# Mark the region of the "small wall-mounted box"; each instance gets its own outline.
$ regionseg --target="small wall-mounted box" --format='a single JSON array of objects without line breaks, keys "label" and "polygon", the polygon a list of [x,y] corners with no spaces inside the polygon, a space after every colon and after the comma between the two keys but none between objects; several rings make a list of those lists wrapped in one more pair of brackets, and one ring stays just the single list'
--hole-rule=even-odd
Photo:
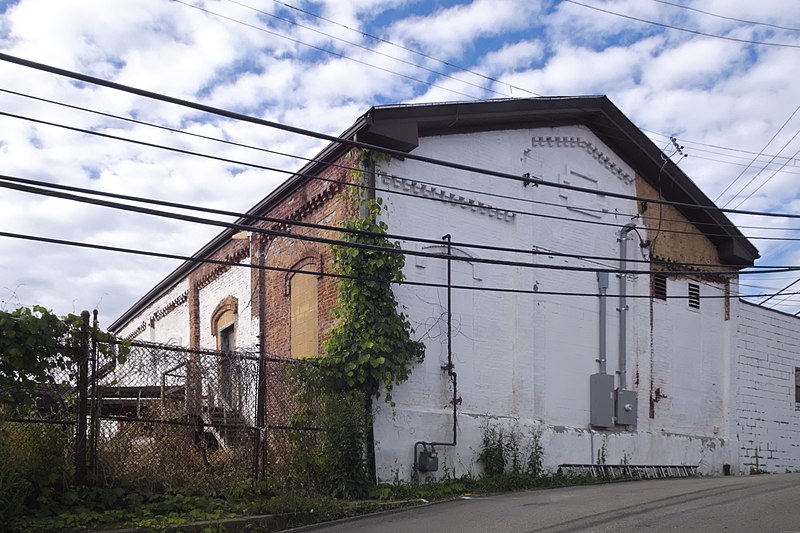
[{"label": "small wall-mounted box", "polygon": [[617,425],[634,426],[637,422],[637,415],[638,401],[637,392],[628,390],[616,390],[616,421]]}]

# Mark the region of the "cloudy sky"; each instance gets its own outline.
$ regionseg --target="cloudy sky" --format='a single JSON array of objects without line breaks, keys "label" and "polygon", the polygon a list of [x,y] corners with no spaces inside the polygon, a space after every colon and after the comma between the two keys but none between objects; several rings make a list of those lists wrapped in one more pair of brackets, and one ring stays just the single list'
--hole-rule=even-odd
[{"label": "cloudy sky", "polygon": [[[546,95],[606,94],[669,155],[669,136],[676,136],[688,156],[678,163],[718,205],[771,212],[800,212],[800,75],[800,11],[795,0],[672,0],[583,0],[579,2],[524,0],[140,0],[0,1],[0,51],[14,56],[325,133],[339,134],[372,105]],[[63,106],[59,103],[302,157],[314,156],[321,141],[214,117],[0,61],[0,174],[243,212],[271,190],[287,175],[124,142],[30,121],[39,120],[286,170],[298,170],[300,159],[216,142]],[[179,262],[0,238],[0,309],[39,303],[61,314],[97,307],[106,326]],[[0,231],[191,255],[219,229],[137,215],[0,188]],[[760,251],[763,264],[800,264],[800,241],[800,222],[778,218],[733,216]],[[797,279],[785,273],[747,278],[742,292],[770,292]],[[792,313],[800,309],[799,297],[776,297],[767,304]]]}]

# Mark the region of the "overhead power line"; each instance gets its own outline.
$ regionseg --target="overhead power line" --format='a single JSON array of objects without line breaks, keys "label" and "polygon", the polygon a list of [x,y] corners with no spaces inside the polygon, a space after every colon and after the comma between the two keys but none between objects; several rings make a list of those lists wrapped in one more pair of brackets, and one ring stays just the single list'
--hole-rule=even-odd
[{"label": "overhead power line", "polygon": [[[322,160],[237,142],[217,137],[210,136],[118,115],[7,89],[0,88],[0,92],[80,111],[117,120],[229,145],[299,160],[318,163]],[[551,206],[565,209],[571,207],[585,211],[606,214],[606,210],[579,205],[566,206],[562,203],[551,202],[497,193],[491,191],[471,189],[450,184],[445,185],[440,183],[427,181],[415,176],[412,180],[418,183],[435,187],[445,187],[452,190],[536,205]],[[714,225],[724,227],[734,227],[738,229],[756,229],[774,231],[796,231],[800,228],[786,228],[770,226],[736,225],[731,223]],[[619,212],[618,216],[631,217],[639,216],[644,220],[662,220],[662,222],[685,222],[681,220],[648,216],[644,214]],[[416,196],[399,191],[339,181],[346,186],[366,188],[391,194]],[[328,166],[349,171],[360,172],[364,169],[336,162],[325,162]],[[308,174],[301,174],[278,168],[267,168],[272,171],[289,174],[297,174],[316,180],[324,180],[320,177]],[[663,229],[661,232],[702,235],[699,231],[686,231]],[[97,129],[90,130],[77,128],[79,132],[94,135]],[[523,214],[545,217],[545,214],[519,212]],[[135,140],[119,137],[124,142],[136,142]],[[170,149],[164,145],[152,145],[161,149]],[[238,161],[240,165],[251,166],[248,162]],[[192,152],[192,155],[205,156],[205,154]],[[54,123],[47,123],[56,127],[62,126]],[[621,228],[624,224],[611,224]],[[754,240],[760,237],[747,237]],[[27,121],[27,117],[18,117]],[[584,221],[589,224],[594,221]],[[704,225],[698,222],[698,226]]]},{"label": "overhead power line", "polygon": [[[651,272],[635,269],[621,270],[610,267],[604,269],[503,260],[471,256],[465,257],[418,250],[411,250],[328,238],[260,227],[241,223],[216,220],[92,198],[2,181],[4,177],[0,175],[0,187],[17,190],[23,192],[37,194],[126,211],[205,225],[209,225],[263,234],[273,237],[284,237],[304,241],[362,249],[438,259],[448,259],[465,262],[524,268],[586,272],[594,272],[603,271],[611,273],[640,274],[647,275]],[[740,275],[740,270],[719,270],[703,271],[697,269],[683,271],[670,269],[669,274],[678,275]],[[800,270],[800,266],[791,265],[775,267],[755,267],[759,273],[787,272]],[[554,253],[508,248],[494,251],[510,251],[532,255],[555,255]],[[617,258],[580,255],[575,254],[575,258],[588,259],[617,260]],[[628,262],[651,263],[661,264],[655,261],[629,259]],[[440,246],[441,240],[426,240]],[[325,229],[341,230],[341,228],[325,227]],[[476,247],[490,248],[490,246],[476,245]],[[709,264],[696,264],[707,268]],[[723,268],[729,265],[715,265]],[[420,239],[414,236],[410,239]]]},{"label": "overhead power line", "polygon": [[[24,120],[108,139],[121,141],[139,145],[231,164],[302,177],[309,179],[342,184],[346,186],[379,191],[394,195],[405,196],[420,200],[432,201],[460,206],[474,207],[478,205],[468,200],[464,201],[425,195],[420,196],[410,192],[394,190],[329,178],[324,178],[315,174],[294,172],[284,169],[217,156],[205,153],[138,140],[88,129],[80,128],[0,111],[0,116]],[[621,228],[626,225],[621,222],[608,222],[596,220],[587,220],[544,213],[537,213],[501,206],[490,207],[518,215],[529,216],[569,222]],[[412,180],[418,183],[439,187],[443,187],[517,201],[561,207],[564,205],[547,202],[516,198],[487,192],[448,186],[419,180]],[[659,233],[665,233],[727,237],[727,234],[661,228]],[[695,206],[693,204],[681,204],[664,200],[654,200],[642,197],[630,197],[639,201],[659,204]],[[746,237],[755,240],[800,240],[800,238],[757,236]],[[330,163],[329,166],[361,171],[361,169]],[[618,216],[640,217],[636,214],[614,213]],[[593,194],[606,194],[595,189],[586,189]],[[604,210],[590,208],[586,210],[607,214]],[[718,225],[707,223],[698,223],[697,226],[709,225],[713,227]],[[658,218],[642,216],[643,220],[655,220]],[[732,224],[720,225],[720,227],[738,227]],[[546,184],[547,182],[537,180],[535,184]],[[777,216],[770,213],[764,216]],[[617,193],[607,193],[612,196]]]},{"label": "overhead power line", "polygon": [[173,2],[198,10],[225,20],[251,28],[295,43],[333,56],[372,68],[407,79],[411,81],[453,93],[471,99],[478,99],[480,97],[436,84],[432,82],[411,76],[352,57],[345,54],[307,43],[303,41],[263,27],[258,26],[223,15],[199,6],[194,5],[180,0],[173,0]]},{"label": "overhead power line", "polygon": [[789,31],[800,32],[800,28],[796,28],[778,25],[770,23],[753,21],[722,15],[699,9],[686,5],[679,4],[663,0],[652,0],[652,1],[682,9],[691,11],[717,18],[753,25],[765,26],[777,29]]},{"label": "overhead power line", "polygon": [[699,31],[658,22],[631,16],[582,3],[575,0],[561,0],[566,2],[603,13],[660,27],[718,39],[748,44],[777,47],[794,48],[800,48],[800,45],[749,40],[714,34]]},{"label": "overhead power line", "polygon": [[[800,104],[799,106],[795,109],[781,126],[759,152],[740,173],[714,200],[716,203],[745,173],[758,159],[773,141],[783,130],[800,109]],[[749,185],[752,181],[752,179],[730,199],[727,201],[725,205],[729,203]]]},{"label": "overhead power line", "polygon": [[773,213],[744,210],[721,209],[714,206],[710,206],[648,198],[546,181],[538,177],[520,176],[513,174],[419,155],[372,144],[327,134],[255,117],[149,91],[24,59],[0,52],[0,60],[26,67],[144,97],[185,107],[211,114],[264,126],[299,135],[311,137],[347,146],[371,150],[400,158],[514,181],[526,184],[534,183],[543,186],[627,200],[646,201],[650,203],[722,212],[727,213],[778,218],[800,218],[800,214],[786,213]]},{"label": "overhead power line", "polygon": [[[343,28],[358,34],[402,50],[412,53],[421,57],[461,71],[507,87],[512,90],[516,90],[534,96],[543,96],[525,88],[503,81],[493,77],[446,60],[441,59],[426,53],[369,33],[359,29],[350,27],[346,25],[304,9],[298,7],[278,0],[272,0],[277,4],[281,5],[287,8]],[[227,0],[233,3],[244,6],[245,5],[234,0]]]},{"label": "overhead power line", "polygon": [[[466,290],[482,292],[509,293],[550,296],[599,297],[599,293],[585,293],[497,287],[488,287],[427,282],[408,280],[388,280],[346,275],[329,272],[321,272],[248,263],[242,263],[163,252],[159,252],[90,243],[0,231],[0,237],[37,242],[137,255],[186,261],[201,264],[214,264],[218,265],[287,273],[318,276],[340,279],[349,279],[412,286],[434,288],[451,288],[455,290]],[[626,297],[630,299],[650,299],[652,295],[626,293]],[[756,293],[758,294],[738,295],[739,298],[763,298],[772,294]],[[730,297],[724,294],[718,295],[700,295],[699,299],[717,299]],[[666,298],[679,300],[691,298],[687,295],[667,294]],[[608,298],[619,297],[619,295],[607,294]],[[787,296],[799,293],[785,293]],[[636,273],[642,274],[647,272],[640,271]]]},{"label": "overhead power line", "polygon": [[[317,230],[372,237],[382,237],[402,241],[436,245],[441,245],[441,240],[421,237],[388,233],[384,234],[269,216],[237,212],[122,194],[95,190],[74,186],[52,183],[6,175],[0,175],[0,187],[27,193],[47,196],[85,203],[91,203],[99,206],[137,212],[137,208],[128,204],[98,201],[71,194],[50,193],[46,189],[52,189],[75,192],[85,195],[97,196],[218,215],[236,217],[242,220],[248,220],[247,228],[251,222],[260,221],[290,227],[294,226]],[[601,256],[560,252],[536,246],[534,249],[526,249],[457,241],[452,241],[451,245],[460,248],[539,256],[544,255],[582,260],[618,261],[618,257]],[[704,268],[725,268],[731,265],[716,263],[680,263],[680,266]],[[795,265],[760,265],[749,267],[757,270],[795,268]],[[664,264],[658,260],[638,259],[630,258],[627,262],[659,265]],[[176,218],[180,215],[164,211],[153,211],[142,213]],[[207,219],[198,219],[209,225],[219,225],[228,223]],[[348,245],[340,240],[336,244]],[[193,223],[198,220],[186,220]],[[386,251],[398,251],[393,248]],[[238,227],[231,229],[243,229]]]}]

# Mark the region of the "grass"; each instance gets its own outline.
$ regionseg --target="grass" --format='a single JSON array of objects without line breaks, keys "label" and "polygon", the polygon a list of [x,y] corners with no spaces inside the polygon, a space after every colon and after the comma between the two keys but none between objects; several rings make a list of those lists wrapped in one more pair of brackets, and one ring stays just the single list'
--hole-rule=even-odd
[{"label": "grass", "polygon": [[255,486],[249,485],[226,493],[207,495],[189,495],[178,493],[152,494],[115,488],[97,488],[67,492],[64,497],[13,523],[9,530],[37,532],[109,530],[123,528],[133,528],[150,531],[164,531],[196,522],[218,522],[216,526],[208,525],[206,531],[223,531],[219,521],[230,518],[269,515],[275,516],[274,520],[246,525],[248,531],[277,531],[287,528],[345,518],[429,502],[444,500],[463,495],[475,495],[596,483],[600,480],[583,477],[555,475],[532,476],[520,473],[505,473],[487,476],[468,476],[421,484],[380,485],[373,488],[369,499],[355,501],[338,499],[316,493],[273,491],[264,485]]}]

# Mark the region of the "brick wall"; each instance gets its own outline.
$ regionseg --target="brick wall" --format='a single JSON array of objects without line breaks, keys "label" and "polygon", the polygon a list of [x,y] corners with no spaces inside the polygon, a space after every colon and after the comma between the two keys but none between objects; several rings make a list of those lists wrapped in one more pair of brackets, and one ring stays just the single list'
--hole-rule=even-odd
[{"label": "brick wall", "polygon": [[755,467],[772,472],[800,471],[800,407],[795,401],[795,368],[800,367],[800,318],[795,317],[743,302],[740,306],[735,349],[737,358],[736,366],[738,394],[736,400],[735,423],[738,439],[740,464],[745,472]]}]

